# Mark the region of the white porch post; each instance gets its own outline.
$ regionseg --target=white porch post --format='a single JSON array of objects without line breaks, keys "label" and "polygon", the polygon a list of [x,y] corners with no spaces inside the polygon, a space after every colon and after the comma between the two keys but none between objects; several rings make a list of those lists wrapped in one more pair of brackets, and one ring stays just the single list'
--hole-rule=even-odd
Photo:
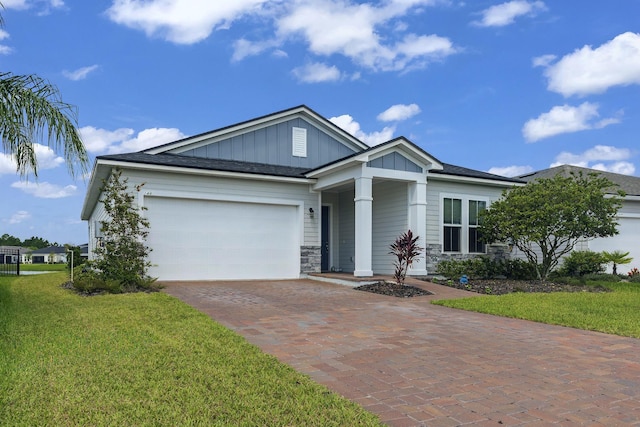
[{"label": "white porch post", "polygon": [[[417,182],[410,182],[408,186],[409,195],[408,218],[409,229],[413,232],[414,236],[419,236],[418,245],[424,249],[426,241],[426,215],[427,211],[426,190],[426,182],[415,181]],[[415,261],[407,273],[408,275],[417,276],[427,275],[426,260],[426,250],[423,250],[421,256]]]},{"label": "white porch post", "polygon": [[366,277],[373,276],[372,263],[372,178],[368,177],[358,177],[355,181],[355,263],[354,276],[362,276]]}]

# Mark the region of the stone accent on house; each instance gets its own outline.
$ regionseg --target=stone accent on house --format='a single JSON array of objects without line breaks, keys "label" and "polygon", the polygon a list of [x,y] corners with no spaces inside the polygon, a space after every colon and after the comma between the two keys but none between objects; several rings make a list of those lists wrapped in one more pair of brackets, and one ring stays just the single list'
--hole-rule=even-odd
[{"label": "stone accent on house", "polygon": [[426,247],[426,253],[427,269],[430,275],[434,275],[437,274],[436,270],[438,262],[445,261],[456,260],[460,261],[474,258],[480,256],[488,256],[494,260],[507,260],[511,258],[508,246],[504,245],[487,245],[487,255],[477,254],[443,253],[440,244],[428,244]]},{"label": "stone accent on house", "polygon": [[301,273],[321,273],[321,246],[301,246],[300,257],[300,265]]}]

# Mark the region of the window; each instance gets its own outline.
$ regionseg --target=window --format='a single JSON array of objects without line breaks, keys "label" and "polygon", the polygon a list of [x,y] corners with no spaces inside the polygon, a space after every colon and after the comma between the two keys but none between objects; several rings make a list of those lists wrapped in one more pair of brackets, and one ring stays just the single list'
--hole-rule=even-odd
[{"label": "window", "polygon": [[460,252],[461,248],[462,209],[462,199],[444,198],[444,252]]},{"label": "window", "polygon": [[485,253],[485,245],[482,241],[480,233],[478,229],[482,221],[481,214],[486,208],[486,201],[469,200],[469,230],[468,247],[469,245],[468,253]]},{"label": "window", "polygon": [[481,224],[481,213],[486,209],[488,201],[484,200],[476,200],[472,197],[450,197],[446,196],[442,198],[443,232],[442,246],[444,252],[471,253],[486,253],[486,246],[482,241],[480,233],[478,229]]}]

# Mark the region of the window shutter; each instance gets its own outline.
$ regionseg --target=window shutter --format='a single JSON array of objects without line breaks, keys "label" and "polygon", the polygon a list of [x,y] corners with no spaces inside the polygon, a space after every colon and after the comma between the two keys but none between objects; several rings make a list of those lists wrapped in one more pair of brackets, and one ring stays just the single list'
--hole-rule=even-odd
[{"label": "window shutter", "polygon": [[292,127],[292,152],[293,156],[300,157],[307,157],[307,130],[303,128]]}]

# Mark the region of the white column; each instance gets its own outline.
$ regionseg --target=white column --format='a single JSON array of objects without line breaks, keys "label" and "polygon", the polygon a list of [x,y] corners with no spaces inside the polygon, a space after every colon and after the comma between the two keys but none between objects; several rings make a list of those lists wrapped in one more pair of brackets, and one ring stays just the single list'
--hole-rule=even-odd
[{"label": "white column", "polygon": [[[408,187],[409,195],[408,200],[409,204],[408,209],[408,220],[409,228],[412,232],[414,236],[419,236],[418,245],[425,250],[426,238],[426,215],[427,211],[426,188],[426,182],[421,182],[417,181],[409,183]],[[426,251],[423,250],[421,256],[415,261],[407,273],[408,275],[417,276],[427,275],[426,262]]]},{"label": "white column", "polygon": [[355,261],[355,265],[354,276],[363,277],[368,277],[373,276],[372,263],[372,178],[368,177],[360,177],[355,179]]}]

